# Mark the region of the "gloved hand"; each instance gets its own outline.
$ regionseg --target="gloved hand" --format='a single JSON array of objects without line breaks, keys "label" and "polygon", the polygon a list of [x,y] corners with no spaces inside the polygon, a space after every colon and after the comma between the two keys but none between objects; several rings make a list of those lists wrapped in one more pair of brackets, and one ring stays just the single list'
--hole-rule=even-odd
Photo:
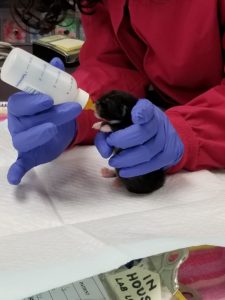
[{"label": "gloved hand", "polygon": [[120,169],[119,174],[122,177],[130,177],[142,175],[159,169],[165,169],[177,164],[182,158],[184,151],[184,146],[176,131],[165,113],[146,99],[140,99],[131,111],[133,124],[127,128],[108,134],[101,132],[98,133],[95,139],[95,144],[102,157],[107,158],[111,156],[114,148],[124,149],[120,152],[112,156],[109,161],[109,166]]},{"label": "gloved hand", "polygon": [[[46,95],[42,94],[29,94],[22,92],[11,95],[8,104],[8,125],[14,147],[18,150],[18,157],[15,163],[10,168],[8,172],[8,182],[15,185],[19,184],[23,176],[32,168],[38,165],[49,162],[59,156],[69,145],[75,136],[76,132],[76,125],[75,118],[78,116],[82,109],[80,105],[76,103],[69,102],[57,105],[54,105],[53,99]],[[54,58],[51,62],[51,64],[61,69],[65,68],[62,62],[59,58]]]}]

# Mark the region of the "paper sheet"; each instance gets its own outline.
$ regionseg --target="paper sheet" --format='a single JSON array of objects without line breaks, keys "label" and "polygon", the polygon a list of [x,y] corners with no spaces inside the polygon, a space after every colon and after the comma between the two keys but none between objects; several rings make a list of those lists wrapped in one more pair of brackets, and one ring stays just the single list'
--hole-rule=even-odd
[{"label": "paper sheet", "polygon": [[103,285],[97,275],[92,277],[78,282],[77,281],[59,288],[54,289],[34,296],[35,297],[23,299],[24,300],[110,300],[109,296],[107,294]]},{"label": "paper sheet", "polygon": [[42,292],[113,269],[135,258],[139,258],[189,246],[204,244],[211,244],[225,246],[225,186],[225,171],[216,172],[204,171],[190,173],[184,172],[167,177],[165,186],[158,191],[150,195],[134,195],[129,193],[122,187],[116,188],[113,184],[113,179],[102,178],[100,174],[100,168],[108,165],[107,161],[101,158],[94,146],[82,146],[66,152],[58,159],[51,163],[36,168],[28,173],[20,186],[16,187],[8,185],[6,178],[7,170],[16,157],[6,126],[6,122],[0,124],[0,260],[0,300],[18,300]]}]

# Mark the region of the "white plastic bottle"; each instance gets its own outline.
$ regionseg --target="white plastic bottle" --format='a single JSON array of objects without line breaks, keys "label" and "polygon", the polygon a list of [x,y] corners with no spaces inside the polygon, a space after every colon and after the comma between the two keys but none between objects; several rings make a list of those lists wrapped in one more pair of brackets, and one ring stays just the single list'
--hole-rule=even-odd
[{"label": "white plastic bottle", "polygon": [[77,82],[71,75],[55,67],[39,58],[20,48],[14,48],[9,54],[2,67],[1,74],[1,80],[12,86],[13,86],[25,92],[33,94],[41,92],[50,96],[53,98],[55,104],[57,104],[69,101],[73,102],[77,102],[84,108],[91,108],[89,94],[83,90],[77,87]]}]

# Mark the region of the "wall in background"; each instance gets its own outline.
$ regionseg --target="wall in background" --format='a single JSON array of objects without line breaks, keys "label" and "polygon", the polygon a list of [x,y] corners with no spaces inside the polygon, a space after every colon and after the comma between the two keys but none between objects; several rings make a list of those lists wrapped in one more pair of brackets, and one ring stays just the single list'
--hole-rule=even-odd
[{"label": "wall in background", "polygon": [[[0,0],[0,41],[8,42],[16,46],[20,46],[28,51],[32,51],[32,41],[37,39],[41,37],[40,35],[34,33],[29,33],[28,30],[22,30],[16,23],[13,19],[10,14],[9,7],[9,0]],[[70,37],[74,37],[79,39],[84,40],[83,28],[82,28],[80,20],[80,15],[77,13],[73,13],[73,15],[69,15],[60,25],[56,27],[54,31],[50,33],[50,35],[57,34],[63,34]],[[17,91],[16,89],[12,87],[7,85],[0,80],[0,101],[7,101],[8,97],[13,93]],[[71,72],[73,70],[68,70]],[[0,64],[1,67],[1,61]]]},{"label": "wall in background", "polygon": [[[8,42],[14,45],[31,45],[33,41],[42,37],[33,30],[27,28],[26,27],[24,31],[13,19],[10,13],[9,6],[9,1],[0,0],[0,40],[3,41]],[[74,13],[67,16],[67,18],[52,31],[49,35],[58,34],[62,34],[67,36],[76,38],[84,40],[84,35],[83,30],[81,25],[80,16],[78,13]],[[31,33],[28,31],[32,31]]]}]

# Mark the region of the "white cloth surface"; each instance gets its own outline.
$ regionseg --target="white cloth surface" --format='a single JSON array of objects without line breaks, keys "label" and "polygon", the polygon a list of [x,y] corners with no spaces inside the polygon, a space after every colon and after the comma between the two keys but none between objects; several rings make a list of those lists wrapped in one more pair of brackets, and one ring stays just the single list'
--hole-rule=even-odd
[{"label": "white cloth surface", "polygon": [[225,246],[225,171],[217,171],[181,172],[175,175],[168,176],[164,187],[150,195],[136,195],[128,193],[123,187],[115,187],[113,183],[114,179],[103,178],[100,174],[101,167],[107,166],[107,161],[101,158],[94,146],[81,146],[66,152],[53,162],[38,167],[28,173],[20,185],[16,187],[8,184],[6,177],[9,166],[15,159],[17,155],[11,144],[6,122],[2,122],[0,126],[0,300],[17,300],[103,272],[113,269],[135,258],[139,258],[189,246],[208,244]]}]

